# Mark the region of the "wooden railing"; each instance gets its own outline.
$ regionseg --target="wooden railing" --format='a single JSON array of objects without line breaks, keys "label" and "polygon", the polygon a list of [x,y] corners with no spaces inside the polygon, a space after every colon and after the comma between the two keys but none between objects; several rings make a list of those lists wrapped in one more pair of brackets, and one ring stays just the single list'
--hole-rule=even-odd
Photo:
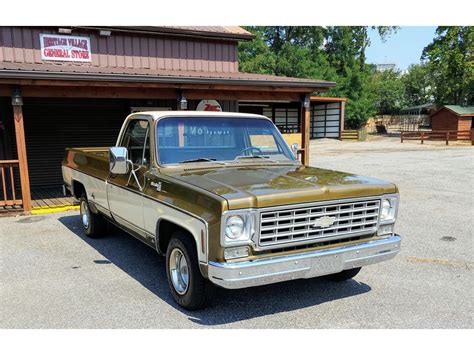
[{"label": "wooden railing", "polygon": [[360,140],[361,138],[361,132],[358,130],[345,130],[341,132],[341,140]]},{"label": "wooden railing", "polygon": [[0,160],[0,182],[1,186],[0,191],[0,211],[5,210],[6,206],[22,207],[23,202],[19,195],[19,190],[22,189],[16,187],[15,183],[19,178],[19,160]]},{"label": "wooden railing", "polygon": [[406,140],[420,140],[422,145],[425,141],[445,141],[448,146],[450,141],[471,141],[471,145],[474,145],[474,130],[457,131],[451,130],[439,130],[435,131],[405,131],[401,132],[401,144]]}]

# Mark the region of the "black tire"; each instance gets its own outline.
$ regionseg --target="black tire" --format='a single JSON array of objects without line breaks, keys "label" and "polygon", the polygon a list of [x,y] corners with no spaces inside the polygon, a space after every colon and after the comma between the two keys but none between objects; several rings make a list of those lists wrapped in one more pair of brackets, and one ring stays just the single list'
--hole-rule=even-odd
[{"label": "black tire", "polygon": [[[214,292],[214,286],[206,279],[202,275],[199,269],[199,263],[196,248],[190,235],[181,231],[175,231],[172,235],[167,248],[166,257],[166,268],[169,287],[172,295],[176,303],[187,310],[196,310],[205,308],[208,303],[211,299]],[[171,270],[172,266],[171,255],[180,253],[180,257],[184,256],[187,267],[187,287],[179,293],[173,283]]]},{"label": "black tire", "polygon": [[[80,199],[80,212],[81,224],[85,233],[87,237],[92,238],[96,238],[105,234],[107,230],[107,222],[101,215],[93,213],[91,210],[86,196],[83,194]],[[87,223],[84,219],[84,214],[88,214]]]},{"label": "black tire", "polygon": [[331,281],[337,281],[337,282],[341,281],[345,281],[351,279],[357,275],[360,272],[361,268],[356,268],[352,269],[344,270],[338,273],[334,274],[326,275],[325,278]]}]

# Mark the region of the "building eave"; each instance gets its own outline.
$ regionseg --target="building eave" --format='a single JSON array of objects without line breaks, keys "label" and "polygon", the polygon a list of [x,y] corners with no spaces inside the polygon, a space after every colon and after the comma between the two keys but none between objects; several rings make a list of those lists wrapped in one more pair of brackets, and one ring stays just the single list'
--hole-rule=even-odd
[{"label": "building eave", "polygon": [[89,30],[109,30],[113,32],[131,33],[142,34],[168,36],[174,36],[204,39],[215,39],[237,41],[249,41],[255,38],[254,34],[246,33],[234,33],[214,32],[202,30],[191,30],[169,27],[134,26],[76,26],[73,28]]},{"label": "building eave", "polygon": [[66,80],[91,81],[141,83],[197,84],[208,85],[215,85],[219,84],[224,85],[249,86],[269,86],[295,88],[300,88],[317,89],[334,87],[337,83],[331,82],[301,81],[278,80],[275,76],[275,80],[235,78],[197,77],[153,75],[121,74],[96,73],[52,72],[31,71],[19,70],[0,70],[0,78],[9,79],[52,80]]}]

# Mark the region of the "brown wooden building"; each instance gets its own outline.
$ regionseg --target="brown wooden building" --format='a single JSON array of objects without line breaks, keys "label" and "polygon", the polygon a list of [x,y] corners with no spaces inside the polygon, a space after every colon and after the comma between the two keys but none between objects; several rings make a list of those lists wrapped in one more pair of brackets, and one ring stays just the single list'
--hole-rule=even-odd
[{"label": "brown wooden building", "polygon": [[434,112],[430,115],[431,123],[431,127],[433,131],[468,131],[474,128],[473,124],[474,110],[474,106],[468,107],[464,107],[456,105],[445,105],[440,108]]},{"label": "brown wooden building", "polygon": [[123,119],[131,112],[144,109],[173,110],[185,108],[178,102],[185,101],[188,110],[194,110],[202,99],[216,99],[224,111],[239,111],[239,103],[244,101],[274,103],[284,102],[297,111],[304,163],[308,164],[311,114],[310,93],[327,91],[334,83],[325,81],[252,74],[239,72],[237,50],[238,41],[253,40],[253,35],[239,27],[216,27],[0,27],[0,208],[14,205],[28,212],[32,207],[31,194],[46,186],[62,186],[61,161],[65,147],[84,146],[113,146]]}]

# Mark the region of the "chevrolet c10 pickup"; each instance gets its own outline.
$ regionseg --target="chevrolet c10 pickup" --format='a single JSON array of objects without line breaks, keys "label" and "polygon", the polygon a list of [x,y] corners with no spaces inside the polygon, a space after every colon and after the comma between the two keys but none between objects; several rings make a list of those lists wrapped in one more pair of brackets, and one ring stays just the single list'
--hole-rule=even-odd
[{"label": "chevrolet c10 pickup", "polygon": [[363,266],[389,260],[400,251],[401,238],[394,231],[399,201],[398,189],[394,184],[372,178],[302,165],[296,158],[297,145],[289,147],[272,121],[261,115],[215,112],[142,112],[129,115],[122,126],[115,148],[67,148],[62,166],[65,185],[80,202],[80,217],[84,233],[92,239],[107,232],[109,222],[116,225],[165,256],[169,287],[174,300],[185,309],[193,310],[205,307],[216,286],[231,289],[243,288],[303,278],[307,279],[323,276],[336,282],[353,278]]}]

